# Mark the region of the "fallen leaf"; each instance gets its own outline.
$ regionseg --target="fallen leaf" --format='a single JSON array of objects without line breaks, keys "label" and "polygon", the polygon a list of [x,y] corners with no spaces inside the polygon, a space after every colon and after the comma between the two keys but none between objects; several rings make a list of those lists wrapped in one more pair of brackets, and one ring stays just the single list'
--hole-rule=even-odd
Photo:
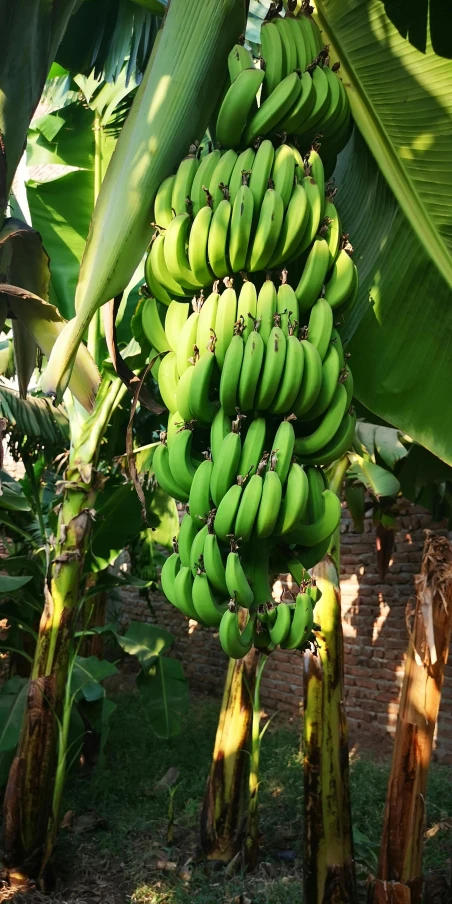
[{"label": "fallen leaf", "polygon": [[103,830],[108,829],[108,824],[105,819],[94,812],[88,812],[80,815],[80,816],[73,818],[72,827],[74,833],[79,834],[96,830]]},{"label": "fallen leaf", "polygon": [[60,824],[60,828],[71,828],[73,824],[75,813],[73,810],[68,810],[64,815]]},{"label": "fallen leaf", "polygon": [[161,779],[153,786],[152,791],[153,794],[157,794],[164,790],[166,790],[172,786],[177,780],[180,774],[180,770],[176,767],[170,767]]}]

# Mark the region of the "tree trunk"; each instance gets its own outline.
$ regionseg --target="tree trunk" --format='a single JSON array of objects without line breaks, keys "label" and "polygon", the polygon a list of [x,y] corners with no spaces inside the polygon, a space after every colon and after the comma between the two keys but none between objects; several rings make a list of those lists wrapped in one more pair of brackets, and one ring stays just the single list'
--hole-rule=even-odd
[{"label": "tree trunk", "polygon": [[[91,629],[105,625],[108,599],[108,595],[106,591],[101,591],[88,597],[84,605],[83,622],[83,628],[88,631]],[[84,657],[96,656],[100,659],[103,658],[104,650],[104,635],[100,633],[95,633],[91,634],[86,634],[83,639],[80,650],[80,655]],[[86,590],[96,585],[99,573],[92,573],[87,575],[85,586]]]},{"label": "tree trunk", "polygon": [[[322,595],[315,609],[315,621],[320,624],[318,655],[308,652],[304,653],[304,717],[303,740],[305,800],[304,844],[304,899],[311,904],[356,902],[357,898],[353,851],[349,779],[348,735],[344,703],[343,646],[339,579],[338,570],[331,554],[312,570]],[[333,542],[338,554],[339,530]]]},{"label": "tree trunk", "polygon": [[208,859],[228,863],[241,851],[245,836],[247,819],[247,793],[250,762],[249,752],[253,712],[253,699],[256,671],[260,653],[254,648],[242,659],[229,661],[214,749],[211,769],[207,784],[201,813],[200,838],[202,850]]},{"label": "tree trunk", "polygon": [[268,660],[268,656],[264,655],[257,666],[255,678],[251,735],[250,763],[249,782],[248,786],[249,790],[247,827],[246,838],[244,848],[244,864],[249,871],[255,870],[258,865],[260,836],[258,798],[259,790],[261,731],[260,727],[261,717],[260,688],[263,671]]},{"label": "tree trunk", "polygon": [[425,543],[420,577],[416,579],[417,595],[413,629],[409,641],[397,723],[392,765],[388,787],[377,880],[370,896],[373,902],[403,901],[409,904],[420,904],[422,895],[422,859],[427,779],[446,663],[450,644],[452,624],[452,545],[445,537],[428,535]]},{"label": "tree trunk", "polygon": [[57,540],[50,572],[50,585],[45,585],[45,605],[41,618],[21,738],[10,773],[4,800],[4,849],[11,883],[24,885],[30,877],[41,880],[52,849],[58,822],[55,802],[62,795],[55,792],[55,778],[58,762],[58,742],[63,721],[74,624],[78,612],[80,579],[91,523],[91,511],[96,493],[93,468],[84,465],[83,472],[73,465],[66,471],[64,496],[59,515]]}]

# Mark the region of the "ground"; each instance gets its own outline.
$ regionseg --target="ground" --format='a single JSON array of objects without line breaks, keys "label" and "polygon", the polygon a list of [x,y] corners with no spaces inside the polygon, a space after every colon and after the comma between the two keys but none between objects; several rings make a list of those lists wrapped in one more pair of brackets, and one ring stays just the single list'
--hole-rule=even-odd
[{"label": "ground", "polygon": [[[263,834],[261,866],[256,874],[246,878],[207,867],[197,860],[198,814],[211,755],[220,701],[194,697],[181,736],[167,743],[156,740],[146,722],[146,714],[137,697],[131,693],[119,695],[104,766],[88,767],[69,776],[65,805],[67,828],[62,828],[57,853],[57,886],[50,899],[37,893],[30,899],[16,894],[14,904],[27,900],[28,904],[192,904],[301,904],[302,775],[300,766],[298,725],[285,714],[277,715],[266,734],[262,749],[261,826]],[[352,756],[351,773],[356,850],[361,891],[365,901],[365,879],[374,866],[380,834],[389,765],[388,760],[372,760],[365,754]],[[432,765],[428,795],[424,868],[449,874],[452,819],[452,767]],[[167,844],[169,792],[153,793],[153,787],[170,767],[180,770],[173,797],[175,827],[173,847]]]}]

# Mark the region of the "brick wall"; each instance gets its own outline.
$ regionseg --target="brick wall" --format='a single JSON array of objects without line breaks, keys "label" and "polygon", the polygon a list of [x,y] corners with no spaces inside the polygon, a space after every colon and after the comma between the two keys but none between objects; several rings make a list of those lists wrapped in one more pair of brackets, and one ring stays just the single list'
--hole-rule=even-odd
[{"label": "brick wall", "polygon": [[[366,519],[364,534],[356,534],[348,512],[344,512],[341,527],[341,580],[345,659],[346,702],[351,742],[378,750],[391,747],[389,742],[395,726],[407,638],[405,610],[408,602],[414,599],[414,575],[419,572],[426,527],[445,534],[441,525],[432,524],[427,511],[402,501],[399,505],[398,526],[392,558],[384,583],[379,579],[375,548],[375,533],[370,518]],[[159,594],[153,594],[151,600],[157,622],[175,635],[174,653],[184,661],[184,666],[190,685],[211,693],[221,695],[227,660],[219,645],[215,630],[200,628],[196,623],[190,623]],[[270,656],[262,681],[262,701],[264,707],[297,712],[302,698],[302,653],[278,650]],[[452,762],[452,659],[446,673],[438,730],[436,757],[444,762]],[[147,602],[130,589],[123,594],[123,619],[153,621]]]}]

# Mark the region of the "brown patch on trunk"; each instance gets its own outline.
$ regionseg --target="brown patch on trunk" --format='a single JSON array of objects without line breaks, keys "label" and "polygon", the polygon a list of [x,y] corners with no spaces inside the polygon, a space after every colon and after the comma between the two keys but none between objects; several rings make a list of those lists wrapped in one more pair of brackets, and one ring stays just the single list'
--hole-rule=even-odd
[{"label": "brown patch on trunk", "polygon": [[[417,596],[413,629],[410,636],[397,723],[392,765],[388,786],[378,876],[370,900],[376,902],[393,900],[420,904],[422,895],[422,857],[426,786],[445,668],[450,644],[452,624],[452,546],[447,538],[427,535],[420,575],[416,578]],[[383,898],[384,887],[390,887],[389,882],[395,882],[395,893],[405,897]],[[400,891],[404,886],[408,892]]]},{"label": "brown patch on trunk", "polygon": [[246,826],[246,811],[249,765],[249,745],[252,721],[252,699],[256,669],[259,653],[253,649],[243,660],[230,660],[226,679],[210,774],[207,782],[200,819],[200,844],[206,859],[230,862],[242,848]]},{"label": "brown patch on trunk", "polygon": [[344,706],[343,645],[339,581],[336,567],[332,558],[328,555],[313,571],[322,594],[315,611],[315,620],[321,625],[318,635],[319,649],[316,655],[304,653],[304,707],[303,752],[305,813],[304,828],[304,898],[310,904],[325,904],[331,902],[357,904],[357,893],[354,867],[349,784],[349,761],[347,723]]}]

